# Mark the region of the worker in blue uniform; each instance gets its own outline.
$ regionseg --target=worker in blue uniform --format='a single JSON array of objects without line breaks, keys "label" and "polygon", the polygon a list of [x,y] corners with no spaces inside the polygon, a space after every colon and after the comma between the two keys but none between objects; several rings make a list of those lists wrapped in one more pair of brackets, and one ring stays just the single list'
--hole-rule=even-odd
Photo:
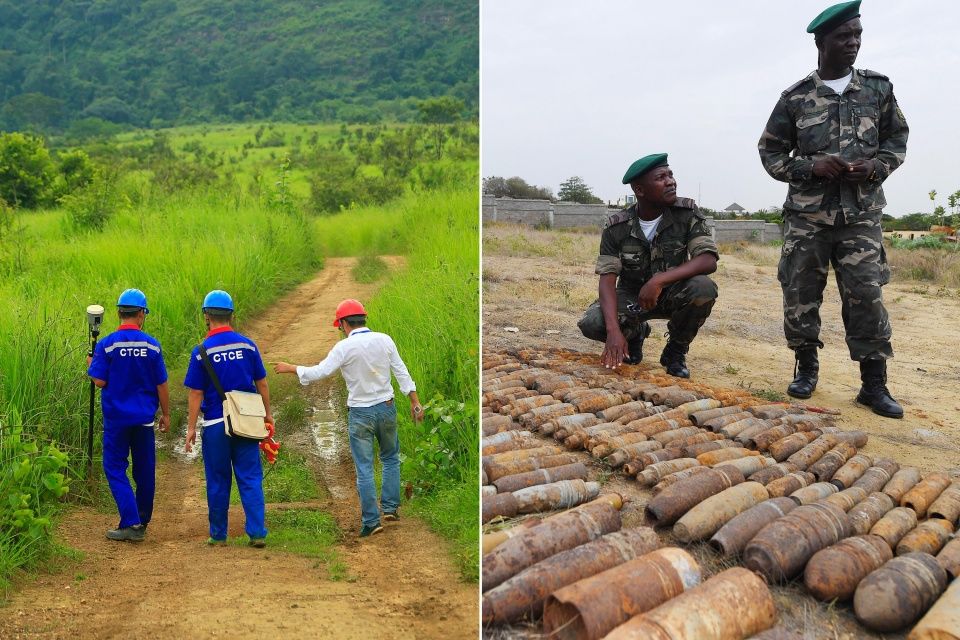
[{"label": "worker in blue uniform", "polygon": [[[120,325],[117,330],[98,342],[92,358],[88,358],[88,374],[101,392],[103,420],[102,459],[104,472],[120,515],[119,527],[106,531],[107,538],[120,541],[142,541],[153,510],[155,487],[155,444],[154,425],[158,406],[162,412],[157,424],[161,431],[168,431],[170,414],[166,369],[159,341],[141,330],[149,310],[145,294],[137,289],[126,289],[120,296],[117,303]],[[136,487],[134,491],[127,476],[128,456],[132,459],[132,475]]]},{"label": "worker in blue uniform", "polygon": [[[228,514],[232,477],[236,477],[237,485],[246,520],[245,529],[251,546],[263,548],[267,533],[264,510],[263,477],[258,440],[227,436],[224,430],[222,401],[203,364],[199,346],[193,349],[184,382],[189,389],[186,451],[191,451],[196,440],[198,417],[202,411],[202,454],[205,473],[209,523],[209,545],[225,543],[228,531]],[[221,290],[213,290],[203,300],[203,313],[208,332],[202,343],[224,391],[258,392],[262,397],[266,411],[266,422],[273,423],[266,374],[259,350],[253,341],[233,330],[231,326],[234,304],[230,294]]]}]

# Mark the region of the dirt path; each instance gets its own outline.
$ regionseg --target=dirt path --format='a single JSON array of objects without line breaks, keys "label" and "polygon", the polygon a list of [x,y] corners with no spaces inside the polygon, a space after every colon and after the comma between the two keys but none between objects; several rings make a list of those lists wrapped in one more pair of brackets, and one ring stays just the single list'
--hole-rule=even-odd
[{"label": "dirt path", "polygon": [[[462,582],[443,542],[418,520],[408,517],[361,543],[355,536],[359,518],[352,463],[333,426],[342,426],[331,385],[310,388],[315,406],[313,434],[294,434],[286,445],[306,448],[318,444],[317,467],[331,497],[320,505],[335,516],[346,537],[337,548],[353,581],[332,582],[316,560],[270,550],[255,550],[245,546],[206,547],[207,520],[199,462],[178,456],[159,465],[157,504],[146,542],[137,545],[109,543],[102,531],[115,525],[116,516],[85,508],[71,511],[62,521],[58,532],[67,544],[84,552],[85,559],[61,572],[27,582],[0,613],[0,638],[258,638],[262,637],[363,639],[426,638],[475,638],[477,634],[477,585]],[[276,305],[272,311],[243,329],[258,342],[267,360],[282,358],[301,362],[320,361],[338,337],[331,324],[334,306],[344,297],[369,298],[375,286],[354,283],[350,273],[352,258],[329,259],[324,270]],[[242,511],[236,505],[231,509],[230,536],[243,534]],[[400,259],[389,259],[390,268],[401,267]]]}]

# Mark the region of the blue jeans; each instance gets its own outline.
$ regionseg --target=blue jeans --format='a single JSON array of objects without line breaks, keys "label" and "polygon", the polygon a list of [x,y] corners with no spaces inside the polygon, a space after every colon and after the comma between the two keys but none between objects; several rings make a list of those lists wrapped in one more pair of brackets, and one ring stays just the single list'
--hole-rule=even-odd
[{"label": "blue jeans", "polygon": [[[108,423],[104,425],[103,440],[103,470],[118,509],[120,517],[119,528],[150,523],[154,502],[155,486],[155,438],[153,426],[131,425],[117,425]],[[135,493],[126,474],[128,464],[128,455],[132,460],[132,475],[137,488]]]},{"label": "blue jeans", "polygon": [[228,515],[232,478],[236,476],[238,491],[246,518],[245,530],[250,538],[263,538],[267,535],[263,486],[263,476],[260,458],[259,442],[255,440],[226,436],[222,422],[202,428],[202,454],[205,473],[210,537],[216,540],[226,540],[228,532]]},{"label": "blue jeans", "polygon": [[360,500],[363,526],[374,526],[380,522],[374,474],[374,439],[379,444],[379,456],[382,466],[382,481],[380,505],[385,513],[395,512],[400,504],[400,461],[395,402],[389,401],[369,407],[350,407],[348,413],[348,425],[350,446],[355,465],[357,488]]}]

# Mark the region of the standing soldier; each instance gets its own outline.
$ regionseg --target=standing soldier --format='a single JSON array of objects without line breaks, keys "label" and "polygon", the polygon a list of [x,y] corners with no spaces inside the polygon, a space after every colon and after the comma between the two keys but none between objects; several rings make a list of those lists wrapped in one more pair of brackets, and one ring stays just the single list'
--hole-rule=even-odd
[{"label": "standing soldier", "polygon": [[822,348],[819,312],[829,264],[833,265],[842,302],[842,317],[851,358],[860,363],[862,386],[856,399],[879,415],[901,419],[903,411],[886,387],[886,360],[892,357],[890,322],[883,304],[881,287],[889,281],[889,269],[882,243],[881,210],[886,203],[881,184],[904,160],[909,129],[894,96],[891,82],[881,73],[853,68],[862,40],[858,0],[832,6],[816,17],[807,28],[818,48],[818,69],[783,92],[758,143],[761,160],[769,175],[790,185],[784,207],[785,237],[778,273],[784,296],[784,330],[788,345],[796,354],[795,377],[786,392],[796,398],[810,398],[818,382],[817,348]]},{"label": "standing soldier", "polygon": [[675,181],[665,153],[646,156],[632,163],[621,181],[630,185],[636,197],[636,203],[609,218],[602,234],[596,272],[599,276],[599,299],[588,308],[578,325],[585,337],[606,343],[601,360],[607,368],[616,368],[622,362],[633,364],[641,362],[643,341],[651,333],[647,318],[668,319],[669,339],[659,360],[671,376],[689,378],[685,357],[690,344],[710,314],[718,293],[716,284],[705,275],[715,271],[719,255],[706,221],[691,198],[677,198]]},{"label": "standing soldier", "polygon": [[[198,346],[193,349],[184,382],[190,390],[188,400],[188,421],[185,451],[191,451],[196,439],[198,414],[203,412],[202,452],[206,482],[209,528],[208,544],[214,545],[226,543],[228,531],[228,513],[232,481],[232,475],[236,477],[238,491],[246,519],[245,528],[251,546],[261,548],[265,546],[266,529],[262,471],[259,442],[252,439],[229,436],[224,430],[223,404],[219,392],[207,372]],[[258,348],[252,340],[234,331],[231,326],[234,306],[231,296],[225,291],[213,290],[203,300],[203,313],[208,332],[202,344],[224,392],[241,391],[261,394],[266,412],[265,422],[273,423],[265,368]]]},{"label": "standing soldier", "polygon": [[[366,325],[366,311],[358,300],[346,299],[337,306],[333,325],[345,334],[345,339],[338,342],[323,361],[312,367],[298,366],[282,362],[275,364],[275,373],[295,373],[303,385],[331,376],[340,370],[348,389],[348,425],[350,446],[355,465],[357,488],[361,505],[362,524],[359,536],[365,537],[382,531],[380,507],[385,521],[398,521],[400,500],[400,465],[396,407],[390,373],[397,379],[401,393],[409,396],[412,418],[416,423],[423,419],[423,409],[418,399],[415,385],[406,368],[391,337],[385,334],[371,331]],[[378,446],[382,469],[381,501],[378,508],[373,465],[375,440]]]},{"label": "standing soldier", "polygon": [[[153,510],[155,487],[155,447],[154,422],[158,406],[161,410],[158,428],[163,432],[168,431],[170,412],[166,370],[159,341],[141,330],[148,310],[146,296],[139,289],[127,289],[120,296],[117,303],[120,327],[97,344],[93,357],[88,360],[88,374],[100,389],[103,415],[103,466],[105,475],[120,515],[119,526],[106,532],[107,538],[120,541],[142,541]],[[128,456],[132,459],[132,475],[137,488],[135,494],[127,476]]]}]

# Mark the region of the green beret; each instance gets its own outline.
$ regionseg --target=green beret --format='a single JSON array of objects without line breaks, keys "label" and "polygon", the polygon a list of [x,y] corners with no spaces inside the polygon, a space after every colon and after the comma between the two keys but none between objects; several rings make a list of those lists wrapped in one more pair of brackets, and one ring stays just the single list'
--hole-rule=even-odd
[{"label": "green beret", "polygon": [[654,168],[667,165],[667,153],[659,153],[657,154],[651,154],[637,160],[629,167],[623,177],[622,184],[628,184]]},{"label": "green beret", "polygon": [[807,27],[807,33],[813,33],[818,35],[822,35],[831,31],[836,27],[847,21],[860,16],[859,8],[862,0],[854,0],[831,6],[818,15]]}]

